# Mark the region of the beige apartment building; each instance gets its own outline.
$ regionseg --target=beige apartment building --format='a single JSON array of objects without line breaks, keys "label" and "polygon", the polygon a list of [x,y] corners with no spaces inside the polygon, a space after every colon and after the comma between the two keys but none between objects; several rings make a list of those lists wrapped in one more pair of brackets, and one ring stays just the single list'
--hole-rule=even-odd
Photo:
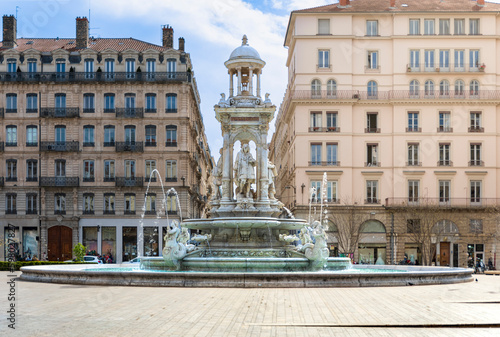
[{"label": "beige apartment building", "polygon": [[301,218],[326,218],[329,225],[329,241],[334,254],[348,254],[358,263],[405,263],[466,266],[482,259],[498,267],[500,187],[500,120],[499,116],[500,90],[500,5],[479,0],[342,0],[335,4],[291,12],[284,45],[288,48],[288,87],[277,118],[276,129],[270,148],[272,159],[280,170],[277,191],[283,203]]},{"label": "beige apartment building", "polygon": [[127,261],[139,255],[161,256],[164,229],[171,220],[204,217],[213,162],[207,142],[200,107],[200,99],[189,54],[185,50],[185,40],[179,37],[178,48],[174,48],[173,27],[163,26],[163,42],[158,45],[131,38],[94,38],[89,36],[89,22],[85,17],[76,19],[76,36],[72,38],[16,38],[16,19],[12,16],[3,16],[3,39],[0,49],[0,221],[2,239],[1,260],[6,260],[10,253],[18,259],[32,257],[53,260],[67,260],[72,258],[72,246],[81,241],[92,253],[112,256],[113,262]]}]

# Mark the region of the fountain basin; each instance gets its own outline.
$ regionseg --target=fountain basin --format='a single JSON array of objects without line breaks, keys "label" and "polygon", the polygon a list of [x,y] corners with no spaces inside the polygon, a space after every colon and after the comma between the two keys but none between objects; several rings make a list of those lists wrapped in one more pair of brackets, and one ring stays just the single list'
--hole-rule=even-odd
[{"label": "fountain basin", "polygon": [[299,230],[308,223],[302,219],[292,219],[272,218],[260,217],[257,219],[254,217],[219,217],[221,218],[193,219],[183,220],[182,225],[184,227],[197,230],[235,229],[266,229],[295,230]]}]

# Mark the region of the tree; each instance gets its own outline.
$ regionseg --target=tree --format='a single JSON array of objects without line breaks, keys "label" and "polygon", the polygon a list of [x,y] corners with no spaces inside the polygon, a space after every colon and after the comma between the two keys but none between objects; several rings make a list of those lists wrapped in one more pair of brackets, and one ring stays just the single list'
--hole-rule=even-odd
[{"label": "tree", "polygon": [[76,257],[76,261],[83,261],[83,257],[85,256],[86,248],[83,244],[79,243],[77,244],[76,244],[73,250],[73,252]]}]

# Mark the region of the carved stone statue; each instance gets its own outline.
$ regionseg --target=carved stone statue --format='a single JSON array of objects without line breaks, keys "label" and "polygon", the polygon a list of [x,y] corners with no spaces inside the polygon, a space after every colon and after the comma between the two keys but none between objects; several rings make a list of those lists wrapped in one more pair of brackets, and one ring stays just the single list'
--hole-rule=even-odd
[{"label": "carved stone statue", "polygon": [[221,189],[223,173],[223,161],[224,163],[223,154],[223,148],[221,148],[219,152],[220,156],[216,166],[214,174],[216,190],[215,193],[215,198],[216,200],[222,198]]},{"label": "carved stone statue", "polygon": [[269,199],[270,199],[274,200],[276,191],[275,186],[274,178],[277,174],[276,166],[270,161],[268,159],[268,187]]},{"label": "carved stone statue", "polygon": [[251,153],[249,152],[250,148],[248,142],[244,143],[242,141],[241,145],[241,149],[236,158],[234,170],[234,179],[237,186],[237,193],[242,194],[246,198],[252,198],[251,184],[255,182],[255,177],[254,166],[257,164]]}]

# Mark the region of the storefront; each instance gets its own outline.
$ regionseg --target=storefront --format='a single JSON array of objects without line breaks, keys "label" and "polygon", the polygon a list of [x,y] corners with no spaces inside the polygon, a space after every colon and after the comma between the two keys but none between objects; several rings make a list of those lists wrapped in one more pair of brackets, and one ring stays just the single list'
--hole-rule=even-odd
[{"label": "storefront", "polygon": [[8,260],[9,256],[13,256],[16,261],[38,259],[40,258],[39,232],[38,219],[26,219],[20,222],[16,220],[11,221],[9,220],[0,220],[0,224],[2,229],[3,239],[3,248],[1,252],[1,260],[6,261]]},{"label": "storefront", "polygon": [[360,228],[361,233],[358,245],[358,263],[363,264],[386,264],[386,248],[387,242],[385,226],[378,220],[368,220],[361,225]]}]

